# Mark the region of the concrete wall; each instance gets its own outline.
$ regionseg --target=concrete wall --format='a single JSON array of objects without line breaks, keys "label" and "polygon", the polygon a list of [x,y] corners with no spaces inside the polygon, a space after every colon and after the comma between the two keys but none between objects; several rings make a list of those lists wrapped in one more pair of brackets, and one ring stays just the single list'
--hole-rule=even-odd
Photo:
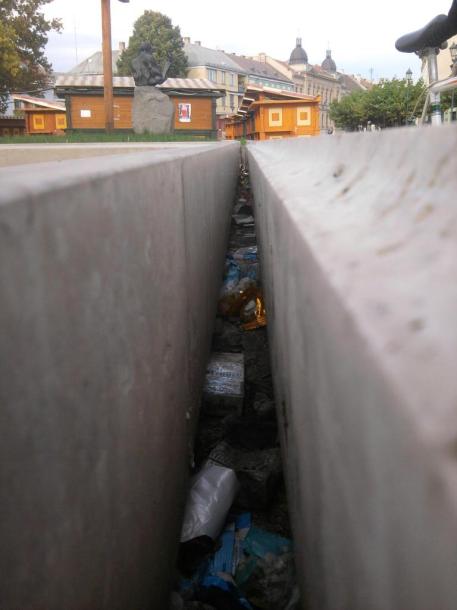
[{"label": "concrete wall", "polygon": [[277,393],[300,580],[307,608],[318,610],[456,610],[457,596],[457,174],[455,164],[456,128],[399,131],[253,144],[248,149],[254,191]]},{"label": "concrete wall", "polygon": [[215,145],[23,166],[0,170],[0,404],[0,607],[4,610],[133,610],[166,608],[186,491],[188,430],[193,424],[212,331],[240,150],[236,144]]},{"label": "concrete wall", "polygon": [[137,153],[143,151],[152,151],[187,148],[197,148],[207,145],[202,142],[194,142],[190,143],[174,142],[152,143],[146,142],[114,144],[110,143],[76,144],[59,144],[55,143],[47,144],[1,144],[0,149],[0,167],[38,163],[50,161],[62,161],[68,159],[75,159],[117,154]]}]

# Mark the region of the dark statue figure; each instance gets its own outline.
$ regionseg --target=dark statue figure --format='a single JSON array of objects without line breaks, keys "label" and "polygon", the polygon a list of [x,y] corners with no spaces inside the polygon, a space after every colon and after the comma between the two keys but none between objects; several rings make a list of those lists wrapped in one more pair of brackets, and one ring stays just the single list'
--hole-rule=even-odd
[{"label": "dark statue figure", "polygon": [[139,53],[136,58],[132,60],[133,75],[136,86],[155,86],[163,83],[166,79],[166,73],[170,65],[168,61],[162,71],[156,62],[153,55],[154,51],[153,46],[148,42],[146,42],[141,44]]}]

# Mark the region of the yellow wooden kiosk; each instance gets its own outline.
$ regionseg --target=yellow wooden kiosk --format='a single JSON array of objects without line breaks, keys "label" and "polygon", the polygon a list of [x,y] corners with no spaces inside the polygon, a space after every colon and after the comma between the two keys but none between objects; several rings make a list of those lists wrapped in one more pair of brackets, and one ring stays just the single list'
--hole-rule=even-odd
[{"label": "yellow wooden kiosk", "polygon": [[29,135],[44,135],[63,134],[67,126],[66,119],[66,111],[65,104],[58,100],[50,100],[43,98],[38,98],[23,94],[13,94],[12,97],[15,103],[16,109],[24,113],[25,119],[25,133]]},{"label": "yellow wooden kiosk", "polygon": [[319,112],[320,96],[308,96],[292,92],[265,87],[249,85],[245,92],[243,99],[237,114],[227,119],[225,129],[227,139],[239,139],[244,137],[251,140],[258,140],[277,139],[302,136],[314,136],[319,135]]},{"label": "yellow wooden kiosk", "polygon": [[[204,79],[170,78],[157,87],[170,97],[175,108],[174,133],[198,137],[208,137],[215,138],[217,134],[216,117],[216,100],[224,95],[224,91],[216,84]],[[103,130],[105,126],[105,109],[103,97],[103,75],[91,75],[85,76],[63,75],[57,79],[55,90],[58,97],[64,98],[66,102],[68,130],[79,131]],[[114,130],[132,130],[132,103],[135,85],[132,76],[114,76],[113,81]]]}]

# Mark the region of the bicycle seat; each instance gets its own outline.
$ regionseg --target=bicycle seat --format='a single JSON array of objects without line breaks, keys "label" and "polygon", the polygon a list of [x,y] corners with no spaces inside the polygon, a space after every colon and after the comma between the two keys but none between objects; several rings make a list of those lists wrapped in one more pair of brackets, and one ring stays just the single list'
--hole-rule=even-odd
[{"label": "bicycle seat", "polygon": [[453,0],[452,6],[447,16],[443,14],[437,16],[433,19],[423,28],[403,36],[397,40],[395,45],[397,50],[401,52],[411,53],[421,51],[427,48],[438,48],[457,32],[457,0]]}]

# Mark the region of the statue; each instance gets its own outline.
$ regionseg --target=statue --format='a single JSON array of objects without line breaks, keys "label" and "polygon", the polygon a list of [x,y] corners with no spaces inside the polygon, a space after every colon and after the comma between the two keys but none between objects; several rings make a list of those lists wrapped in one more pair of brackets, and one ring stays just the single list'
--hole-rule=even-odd
[{"label": "statue", "polygon": [[174,121],[174,105],[168,96],[157,87],[165,81],[170,62],[166,62],[162,71],[154,59],[154,47],[148,42],[141,43],[139,54],[132,62],[133,74],[135,83],[134,98],[132,106],[132,120],[134,132],[138,134],[148,133],[157,134],[172,134]]},{"label": "statue", "polygon": [[162,72],[153,57],[154,50],[153,46],[148,42],[146,42],[141,44],[139,53],[136,58],[132,60],[133,75],[136,86],[155,86],[163,83],[166,79],[166,73],[170,65],[167,61]]}]

